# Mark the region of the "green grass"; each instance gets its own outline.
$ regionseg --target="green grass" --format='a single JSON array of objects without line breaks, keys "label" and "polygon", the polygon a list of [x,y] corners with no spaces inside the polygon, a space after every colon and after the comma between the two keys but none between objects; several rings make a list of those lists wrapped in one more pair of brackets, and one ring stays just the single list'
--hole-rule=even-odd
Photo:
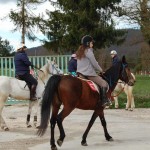
[{"label": "green grass", "polygon": [[[133,92],[135,103],[135,107],[138,108],[150,108],[150,78],[149,76],[141,75],[136,75],[136,82],[134,86]],[[127,94],[123,93],[121,95],[120,93],[118,100],[119,104],[119,108],[125,108],[126,100],[126,95]],[[114,103],[112,107],[113,109],[114,107]]]}]

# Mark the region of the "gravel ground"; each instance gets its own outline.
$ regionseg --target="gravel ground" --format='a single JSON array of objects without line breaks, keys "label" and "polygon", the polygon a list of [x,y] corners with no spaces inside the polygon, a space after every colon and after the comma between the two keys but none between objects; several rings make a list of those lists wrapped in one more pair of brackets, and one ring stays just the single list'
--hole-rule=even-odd
[{"label": "gravel ground", "polygon": [[[133,149],[139,150],[143,149],[144,150],[150,150],[150,109],[136,109],[133,111],[127,111],[123,109],[105,109],[105,116],[107,123],[108,130],[109,134],[113,137],[114,141],[110,142],[106,141],[104,135],[103,130],[100,121],[97,117],[97,119],[87,138],[88,146],[84,147],[80,144],[83,132],[85,130],[93,112],[94,111],[86,111],[75,109],[64,121],[64,128],[66,133],[66,137],[62,147],[58,147],[59,150],[101,150],[99,149],[106,150],[135,150]],[[49,142],[50,138],[49,132],[50,134],[49,127],[43,137],[38,137],[36,134],[37,129],[33,127],[31,128],[27,128],[25,122],[26,124],[26,118],[28,107],[27,105],[15,105],[11,106],[6,106],[3,111],[3,116],[10,130],[6,131],[0,130],[0,150],[50,150],[50,146]],[[56,140],[58,139],[59,135],[58,129],[56,127]]]}]

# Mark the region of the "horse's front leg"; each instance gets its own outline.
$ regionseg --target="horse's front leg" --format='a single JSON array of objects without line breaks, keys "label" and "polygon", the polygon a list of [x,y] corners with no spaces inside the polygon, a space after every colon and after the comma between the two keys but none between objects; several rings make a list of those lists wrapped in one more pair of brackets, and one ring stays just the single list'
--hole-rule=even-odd
[{"label": "horse's front leg", "polygon": [[[1,103],[0,101],[0,125],[3,130],[8,131],[9,131],[9,129],[6,124],[2,116],[2,111],[5,103],[3,102],[5,101],[4,98],[6,98],[1,96],[0,99]],[[2,98],[3,98],[3,99],[2,100]]]},{"label": "horse's front leg", "polygon": [[115,108],[118,109],[119,108],[118,97],[119,96],[115,96],[114,98],[115,102]]},{"label": "horse's front leg", "polygon": [[89,132],[95,121],[98,116],[95,112],[94,112],[88,125],[82,137],[81,145],[86,146],[88,145],[86,139]]},{"label": "horse's front leg", "polygon": [[100,114],[102,115],[99,115],[99,117],[101,121],[102,126],[103,126],[105,137],[107,141],[113,141],[113,139],[109,134],[107,130],[107,124],[105,120],[104,114]]}]

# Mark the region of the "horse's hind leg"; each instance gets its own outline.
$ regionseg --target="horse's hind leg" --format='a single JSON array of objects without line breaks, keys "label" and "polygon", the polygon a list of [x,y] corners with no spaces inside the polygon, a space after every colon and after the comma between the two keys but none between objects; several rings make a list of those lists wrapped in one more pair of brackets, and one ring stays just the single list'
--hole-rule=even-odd
[{"label": "horse's hind leg", "polygon": [[[29,101],[29,104],[27,117],[26,124],[28,128],[32,127],[32,126],[30,122],[31,115],[32,109],[35,103],[36,103],[37,108],[38,106],[37,107],[38,103],[37,101]],[[38,114],[34,115],[34,125],[37,124],[37,115]]]},{"label": "horse's hind leg", "polygon": [[65,133],[62,122],[63,122],[64,118],[70,114],[74,108],[67,108],[66,110],[65,105],[62,111],[61,111],[57,117],[57,124],[60,132],[60,136],[58,140],[57,139],[57,143],[60,147],[62,145],[65,137],[66,136]]},{"label": "horse's hind leg", "polygon": [[86,139],[89,132],[95,121],[98,116],[95,112],[94,112],[88,125],[82,137],[81,145],[86,146],[88,145]]},{"label": "horse's hind leg", "polygon": [[50,121],[51,135],[51,141],[50,139],[51,149],[53,150],[57,150],[57,148],[55,144],[55,138],[54,134],[55,136],[54,132],[57,119],[57,116],[60,106],[55,106],[57,107],[53,107],[52,111],[52,115]]},{"label": "horse's hind leg", "polygon": [[5,102],[7,98],[8,97],[0,96],[0,124],[1,128],[5,130],[6,131],[10,130],[9,129],[6,124],[2,116],[2,111],[4,107]]}]

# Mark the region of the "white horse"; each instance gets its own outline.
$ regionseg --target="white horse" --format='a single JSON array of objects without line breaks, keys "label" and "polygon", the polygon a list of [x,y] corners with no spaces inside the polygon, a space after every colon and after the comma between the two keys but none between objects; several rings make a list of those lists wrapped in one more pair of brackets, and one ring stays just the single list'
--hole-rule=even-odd
[{"label": "white horse", "polygon": [[[1,128],[5,130],[5,131],[9,130],[2,116],[2,112],[5,103],[9,96],[10,97],[19,100],[29,100],[30,98],[30,92],[28,87],[24,81],[16,79],[16,78],[4,76],[0,76],[0,124]],[[39,101],[42,96],[45,86],[50,76],[56,74],[63,74],[63,72],[59,69],[57,64],[53,61],[47,60],[47,63],[37,72],[38,84],[36,90],[36,95],[38,98],[38,100],[36,101],[29,101],[29,105],[27,117],[27,123],[26,121],[27,127],[31,127],[30,122],[30,117],[33,105],[35,105],[37,111],[35,112],[34,119],[34,124],[36,127],[37,123],[37,115],[38,107],[40,103],[40,101]]]},{"label": "white horse", "polygon": [[[119,80],[113,92],[114,99],[115,103],[115,108],[119,108],[118,97],[120,93],[117,92],[122,92],[122,90],[124,91],[127,96],[127,99],[126,108],[124,109],[128,110],[133,111],[133,110],[135,107],[134,98],[133,94],[133,90],[134,86],[129,86],[128,84],[124,84],[121,80]],[[134,83],[135,81],[135,77],[133,73],[131,73],[134,79]]]}]

